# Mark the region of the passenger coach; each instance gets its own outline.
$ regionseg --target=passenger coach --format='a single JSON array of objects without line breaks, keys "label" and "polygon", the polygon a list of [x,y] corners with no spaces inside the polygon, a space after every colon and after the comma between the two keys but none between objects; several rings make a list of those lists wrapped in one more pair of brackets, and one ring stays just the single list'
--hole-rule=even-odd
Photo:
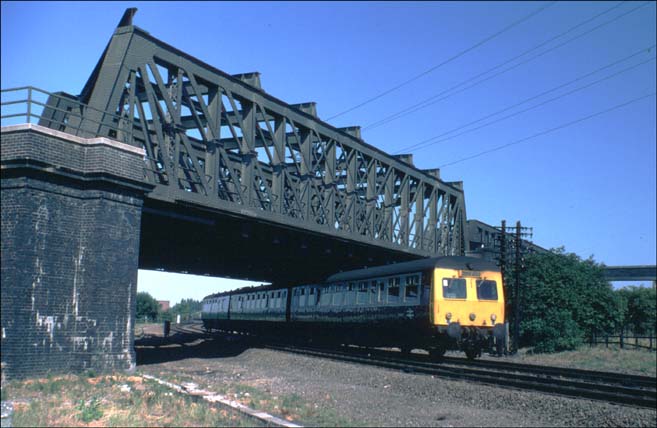
[{"label": "passenger coach", "polygon": [[209,296],[204,299],[203,320],[205,328],[261,334],[277,334],[317,342],[347,343],[365,346],[384,346],[399,347],[406,354],[414,348],[425,349],[438,358],[448,349],[461,349],[470,358],[475,358],[495,340],[499,353],[504,345],[504,295],[500,270],[495,264],[477,258],[459,257],[438,257],[340,273],[331,276],[324,283],[282,287],[273,285],[248,288]]}]

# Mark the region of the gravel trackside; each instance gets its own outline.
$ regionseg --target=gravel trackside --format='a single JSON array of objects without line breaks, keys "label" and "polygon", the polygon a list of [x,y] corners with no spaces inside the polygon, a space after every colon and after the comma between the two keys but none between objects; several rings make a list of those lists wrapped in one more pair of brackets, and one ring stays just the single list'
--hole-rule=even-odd
[{"label": "gravel trackside", "polygon": [[256,348],[250,348],[237,342],[227,343],[222,341],[207,340],[177,348],[138,350],[139,371],[163,377],[170,376],[196,383],[210,390],[220,391],[230,389],[230,385],[247,385],[273,397],[296,395],[304,402],[340,416],[335,420],[328,419],[294,420],[299,423],[313,425],[412,426],[657,426],[657,412],[652,409],[644,409],[579,399],[572,399],[531,392],[511,390],[461,381],[448,380],[422,375]]}]

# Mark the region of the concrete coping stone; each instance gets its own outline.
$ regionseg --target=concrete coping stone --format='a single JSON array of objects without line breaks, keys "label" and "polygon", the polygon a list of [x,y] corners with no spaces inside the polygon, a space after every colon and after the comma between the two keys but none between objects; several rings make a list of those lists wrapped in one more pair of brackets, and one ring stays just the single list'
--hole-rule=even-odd
[{"label": "concrete coping stone", "polygon": [[117,149],[141,156],[145,156],[145,150],[142,148],[136,147],[114,140],[109,139],[105,137],[87,138],[80,137],[67,133],[31,123],[13,125],[0,127],[0,134],[29,130],[58,138],[64,139],[71,142],[86,146],[103,145],[109,146]]}]

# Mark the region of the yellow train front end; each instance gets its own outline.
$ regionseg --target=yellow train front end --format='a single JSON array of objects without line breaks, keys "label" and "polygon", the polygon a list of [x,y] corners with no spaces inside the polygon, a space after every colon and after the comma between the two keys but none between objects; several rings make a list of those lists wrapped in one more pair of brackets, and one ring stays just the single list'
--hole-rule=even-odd
[{"label": "yellow train front end", "polygon": [[501,272],[494,264],[477,263],[473,269],[448,267],[435,267],[433,274],[430,315],[432,324],[437,332],[438,349],[456,348],[465,352],[468,358],[472,359],[481,355],[482,350],[495,346],[498,354],[503,351],[506,335],[504,290]]}]

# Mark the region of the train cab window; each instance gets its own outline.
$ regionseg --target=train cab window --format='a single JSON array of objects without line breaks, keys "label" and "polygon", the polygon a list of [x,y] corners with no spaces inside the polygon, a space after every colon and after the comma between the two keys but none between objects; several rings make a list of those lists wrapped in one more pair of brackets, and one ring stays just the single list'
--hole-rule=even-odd
[{"label": "train cab window", "polygon": [[357,295],[357,299],[356,303],[359,304],[367,304],[369,299],[368,290],[368,286],[367,282],[360,282],[358,285]]},{"label": "train cab window", "polygon": [[442,283],[443,287],[443,297],[447,299],[466,299],[466,280],[463,278],[443,278]]},{"label": "train cab window", "polygon": [[388,303],[395,303],[399,302],[400,292],[400,278],[399,277],[395,278],[390,278],[388,281],[388,300],[387,298]]},{"label": "train cab window", "polygon": [[406,285],[405,286],[405,301],[414,301],[418,299],[419,275],[412,275],[405,278]]},{"label": "train cab window", "polygon": [[480,300],[498,300],[496,281],[488,280],[476,280],[477,298]]}]

